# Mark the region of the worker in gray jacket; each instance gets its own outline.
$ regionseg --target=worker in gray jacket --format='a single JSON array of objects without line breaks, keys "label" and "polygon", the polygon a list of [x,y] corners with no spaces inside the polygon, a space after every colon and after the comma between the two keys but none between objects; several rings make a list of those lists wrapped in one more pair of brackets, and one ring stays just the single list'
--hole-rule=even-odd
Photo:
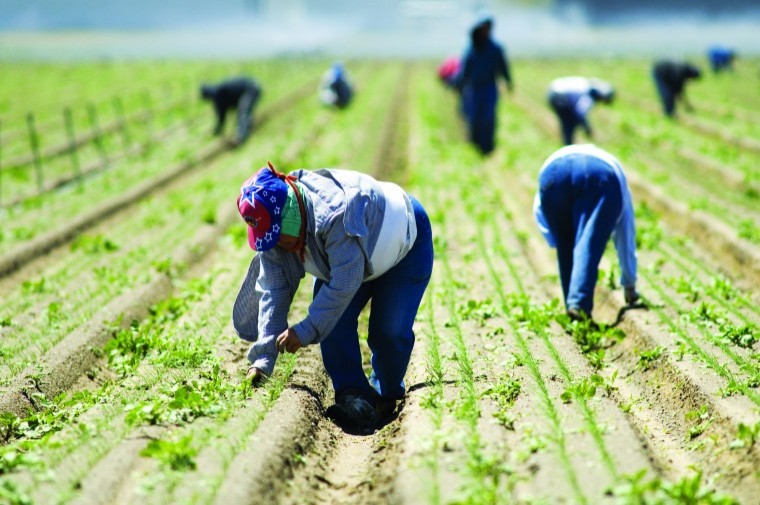
[{"label": "worker in gray jacket", "polygon": [[[257,252],[233,308],[233,323],[241,338],[254,342],[248,354],[251,364],[247,377],[255,383],[272,374],[279,352],[294,352],[306,345],[320,344],[324,365],[335,389],[335,404],[327,412],[346,429],[369,433],[393,413],[396,403],[405,393],[404,377],[414,343],[413,323],[432,271],[433,251],[430,222],[421,204],[395,184],[378,181],[366,174],[344,170],[326,169],[314,171],[298,170],[287,175],[278,172],[270,165],[260,170],[243,184],[238,200],[239,212],[248,225],[249,246]],[[295,324],[288,324],[289,309],[299,284],[307,271],[315,277],[313,300],[305,317]],[[358,316],[372,298],[367,342],[372,353],[370,378],[364,374],[358,334]]]}]

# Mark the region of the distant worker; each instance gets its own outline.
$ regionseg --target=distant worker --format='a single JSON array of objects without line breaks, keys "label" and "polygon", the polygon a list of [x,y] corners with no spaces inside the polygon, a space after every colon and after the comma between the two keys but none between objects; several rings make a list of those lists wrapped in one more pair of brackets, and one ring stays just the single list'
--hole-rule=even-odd
[{"label": "distant worker", "polygon": [[323,104],[340,108],[344,108],[348,106],[352,99],[353,95],[353,89],[348,79],[346,72],[341,63],[334,63],[331,67],[324,75],[320,86],[320,99]]},{"label": "distant worker", "polygon": [[724,70],[733,70],[733,62],[736,56],[735,50],[725,46],[715,45],[709,48],[707,55],[712,69],[714,73],[718,73]]},{"label": "distant worker", "polygon": [[534,201],[534,213],[539,229],[550,246],[556,248],[562,289],[568,316],[575,321],[590,318],[593,310],[594,291],[598,277],[598,267],[607,243],[612,235],[622,273],[620,282],[624,289],[624,301],[631,306],[640,298],[636,290],[637,264],[634,216],[631,196],[620,162],[609,153],[590,144],[581,144],[563,147],[551,155],[544,164],[539,175],[539,188]]},{"label": "distant worker", "polygon": [[701,78],[701,72],[699,68],[694,65],[687,62],[681,62],[662,60],[653,65],[653,76],[664,111],[667,116],[672,117],[675,115],[675,109],[676,101],[680,99],[688,111],[694,110],[686,97],[684,88],[687,81]]},{"label": "distant worker", "polygon": [[462,60],[462,69],[459,75],[458,84],[462,94],[463,108],[468,127],[469,140],[474,143],[483,154],[491,153],[496,145],[494,140],[497,120],[496,112],[498,99],[497,78],[502,75],[510,92],[513,88],[508,61],[502,47],[491,39],[493,19],[489,13],[480,13],[470,32],[471,43]]},{"label": "distant worker", "polygon": [[214,107],[217,121],[213,132],[215,136],[221,134],[224,127],[227,111],[235,109],[237,113],[237,129],[234,144],[238,145],[243,143],[249,135],[251,130],[253,121],[252,112],[261,95],[261,88],[254,80],[244,77],[233,78],[214,85],[206,84],[201,86],[201,98],[212,102]]},{"label": "distant worker", "polygon": [[592,138],[592,129],[588,121],[587,114],[596,102],[611,103],[614,97],[614,91],[611,85],[601,80],[574,76],[558,78],[551,82],[547,98],[550,105],[559,118],[562,136],[565,144],[572,144],[575,128],[582,126],[588,137]]},{"label": "distant worker", "polygon": [[461,69],[461,62],[459,58],[455,56],[450,56],[443,61],[437,70],[438,77],[447,87],[456,88],[458,76]]}]

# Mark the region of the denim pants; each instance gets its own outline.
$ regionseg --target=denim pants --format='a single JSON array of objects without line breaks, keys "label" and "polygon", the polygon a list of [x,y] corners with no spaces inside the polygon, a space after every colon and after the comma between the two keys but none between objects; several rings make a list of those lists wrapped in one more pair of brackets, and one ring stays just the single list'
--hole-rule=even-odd
[{"label": "denim pants", "polygon": [[[370,396],[373,389],[383,397],[398,399],[405,395],[404,379],[415,339],[413,325],[420,303],[431,276],[433,263],[433,250],[431,225],[425,210],[417,200],[412,198],[417,231],[417,236],[413,247],[399,263],[378,278],[363,283],[331,333],[320,343],[324,366],[331,379],[336,394],[349,390],[357,390]],[[372,371],[369,381],[363,369],[358,332],[358,319],[361,312],[371,298],[368,334],[368,344],[372,354],[371,359]],[[314,288],[314,296],[325,283],[317,279]]]},{"label": "denim pants", "polygon": [[675,96],[671,86],[663,81],[660,77],[653,73],[653,76],[659,97],[664,111],[667,116],[672,117],[675,111]]},{"label": "denim pants", "polygon": [[490,85],[477,86],[471,85],[464,88],[462,96],[464,113],[468,124],[469,140],[476,145],[483,154],[488,154],[495,148],[496,111],[498,96],[498,90],[495,83]]},{"label": "denim pants", "polygon": [[564,144],[568,145],[573,143],[574,132],[577,127],[583,123],[575,109],[575,104],[565,97],[559,96],[550,98],[550,105],[558,117],[560,122],[561,132]]},{"label": "denim pants", "polygon": [[549,228],[556,240],[560,277],[567,308],[580,308],[590,315],[592,311],[594,291],[597,280],[599,263],[622,210],[622,194],[619,181],[611,167],[597,158],[580,153],[559,158],[544,168],[539,178],[539,189],[542,209]]},{"label": "denim pants", "polygon": [[237,107],[237,135],[236,140],[241,142],[249,136],[253,122],[252,111],[258,100],[260,92],[254,88],[248,88],[239,99]]}]

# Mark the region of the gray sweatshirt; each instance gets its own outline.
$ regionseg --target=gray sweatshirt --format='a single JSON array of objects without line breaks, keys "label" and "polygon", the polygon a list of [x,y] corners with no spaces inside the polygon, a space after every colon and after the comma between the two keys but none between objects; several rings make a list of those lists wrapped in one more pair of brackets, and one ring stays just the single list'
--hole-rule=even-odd
[{"label": "gray sweatshirt", "polygon": [[[380,183],[368,175],[347,170],[324,169],[316,171],[299,170],[292,173],[304,189],[304,202],[307,218],[306,245],[318,277],[327,280],[309,307],[307,316],[293,327],[303,345],[319,343],[330,333],[364,280],[373,275],[371,258],[381,230],[386,206],[386,200]],[[241,338],[254,342],[248,354],[251,364],[271,376],[278,355],[276,337],[289,327],[287,319],[290,306],[301,279],[305,276],[305,269],[297,254],[275,247],[254,257],[233,309],[233,325]],[[408,201],[409,213],[414,214]]]}]

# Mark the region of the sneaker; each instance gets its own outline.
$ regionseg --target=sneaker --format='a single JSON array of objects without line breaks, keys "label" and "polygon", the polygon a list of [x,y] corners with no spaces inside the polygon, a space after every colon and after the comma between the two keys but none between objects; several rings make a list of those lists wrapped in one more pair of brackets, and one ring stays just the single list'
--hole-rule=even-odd
[{"label": "sneaker", "polygon": [[336,393],[336,401],[334,405],[328,408],[326,414],[345,430],[349,432],[353,432],[361,434],[368,434],[373,432],[376,420],[375,409],[365,396],[359,392],[352,390]]}]

